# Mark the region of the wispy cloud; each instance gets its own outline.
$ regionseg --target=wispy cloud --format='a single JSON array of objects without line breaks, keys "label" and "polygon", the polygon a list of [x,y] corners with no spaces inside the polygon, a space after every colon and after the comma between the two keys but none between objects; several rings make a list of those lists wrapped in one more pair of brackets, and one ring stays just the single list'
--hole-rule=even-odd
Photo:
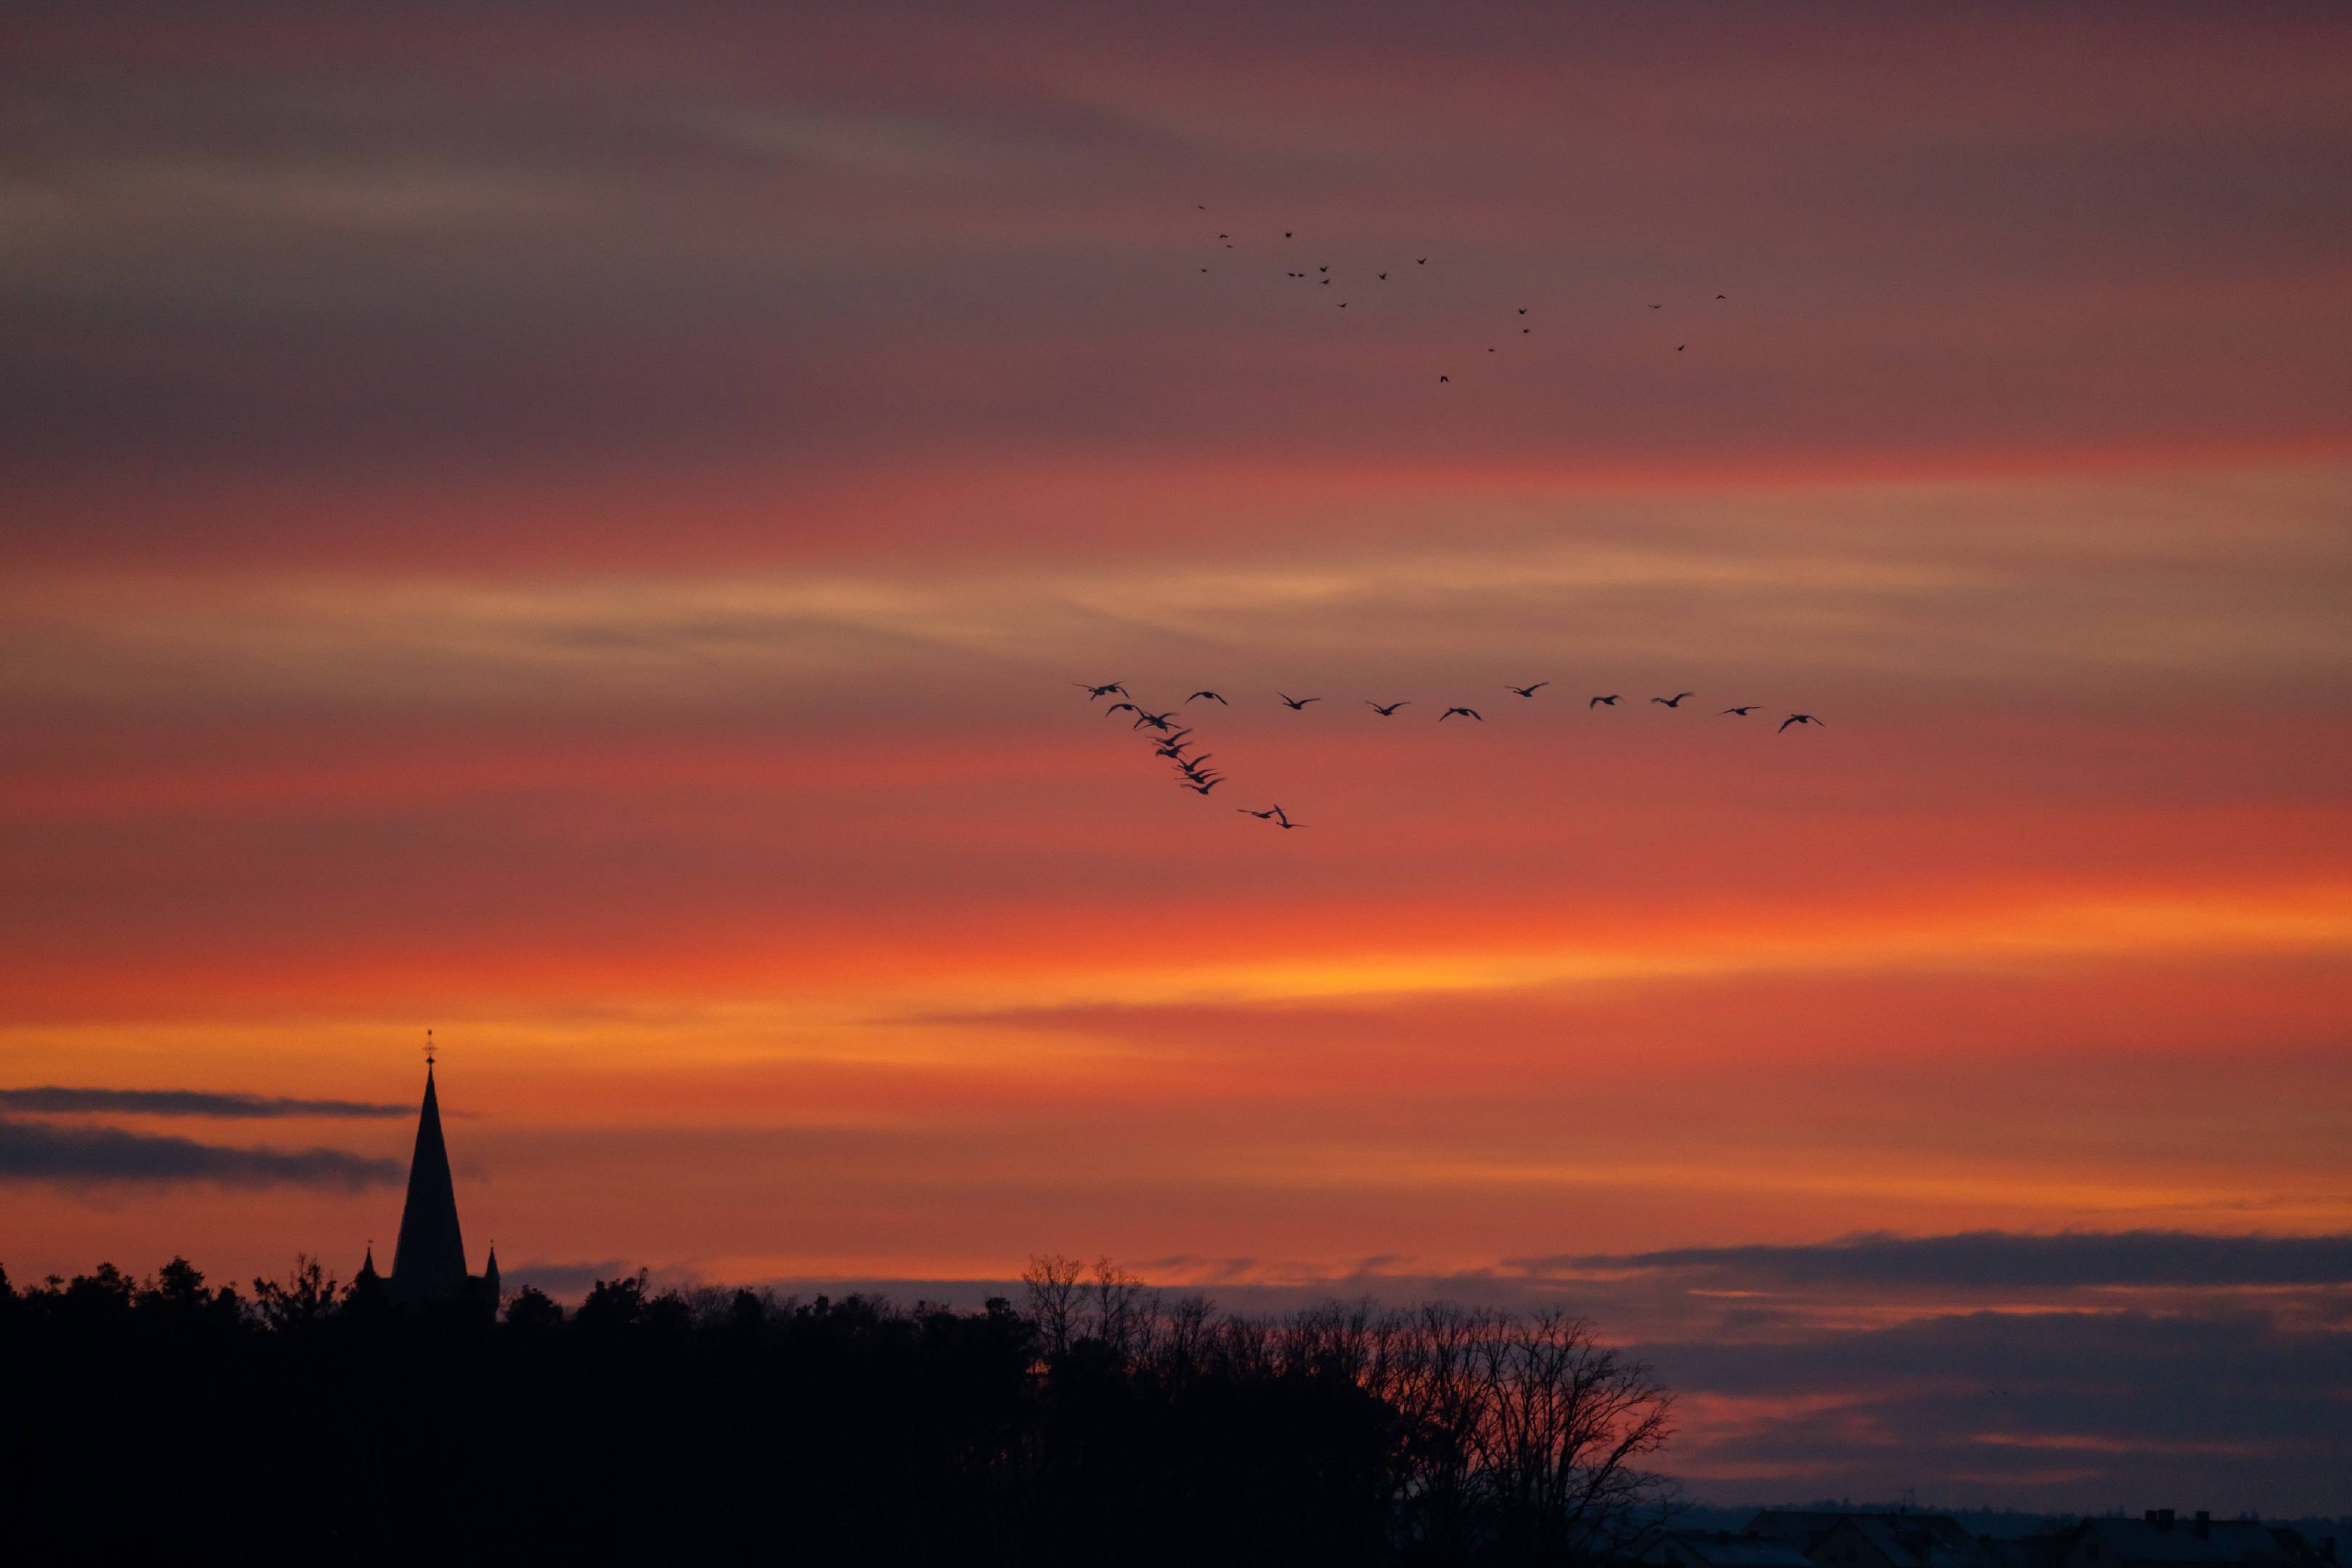
[{"label": "wispy cloud", "polygon": [[355,1190],[395,1182],[400,1173],[397,1163],[325,1148],[284,1151],[210,1144],[180,1137],[142,1134],[114,1128],[64,1128],[40,1122],[0,1119],[0,1182],[48,1182],[72,1184],[205,1183],[236,1187],[296,1185]]},{"label": "wispy cloud", "polygon": [[413,1108],[396,1103],[272,1097],[239,1092],[218,1092],[181,1089],[130,1089],[43,1086],[0,1089],[0,1109],[41,1114],[105,1113],[228,1119],[272,1119],[296,1117],[377,1119],[405,1116]]},{"label": "wispy cloud", "polygon": [[1871,1233],[1818,1244],[1695,1247],[1626,1254],[1569,1255],[1513,1260],[1537,1273],[1633,1272],[1679,1276],[1692,1284],[1771,1286],[2029,1288],[2318,1286],[2352,1282],[2352,1234],[2294,1237],[2213,1235],[2140,1228],[2122,1232],[2028,1234],[1988,1230],[1924,1237]]}]

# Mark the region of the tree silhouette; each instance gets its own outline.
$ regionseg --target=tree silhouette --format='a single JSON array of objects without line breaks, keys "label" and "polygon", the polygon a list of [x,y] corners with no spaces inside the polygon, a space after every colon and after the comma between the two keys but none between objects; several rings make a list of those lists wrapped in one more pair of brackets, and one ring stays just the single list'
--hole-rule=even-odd
[{"label": "tree silhouette", "polygon": [[[975,1312],[860,1295],[797,1300],[708,1285],[653,1291],[646,1271],[597,1281],[574,1312],[530,1286],[510,1297],[501,1321],[394,1305],[370,1272],[345,1290],[307,1255],[282,1279],[257,1279],[248,1303],[176,1257],[142,1283],[108,1266],[22,1292],[0,1271],[0,1519],[28,1560],[205,1554],[260,1519],[360,1559],[447,1554],[454,1541],[478,1555],[680,1558],[772,1552],[787,1531],[795,1554],[869,1563],[1013,1564],[1179,1563],[1598,1564],[1621,1559],[1664,1520],[1671,1493],[1645,1465],[1670,1434],[1671,1399],[1653,1376],[1565,1313],[1329,1303],[1277,1319],[1227,1314],[1199,1295],[1168,1300],[1108,1259],[1034,1258],[1024,1309],[999,1298]],[[295,1433],[259,1450],[222,1435]]]},{"label": "tree silhouette", "polygon": [[550,1331],[563,1322],[564,1309],[536,1287],[525,1286],[509,1299],[505,1309],[505,1322],[517,1332],[528,1333]]},{"label": "tree silhouette", "polygon": [[317,1327],[336,1310],[338,1282],[325,1274],[321,1263],[307,1255],[298,1253],[295,1266],[284,1282],[258,1277],[253,1281],[256,1307],[264,1324],[274,1332],[299,1332]]}]

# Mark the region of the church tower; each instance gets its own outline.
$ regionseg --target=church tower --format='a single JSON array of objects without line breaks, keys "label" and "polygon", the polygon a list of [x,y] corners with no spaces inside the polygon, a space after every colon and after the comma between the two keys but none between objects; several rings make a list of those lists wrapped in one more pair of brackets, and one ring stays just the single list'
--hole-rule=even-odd
[{"label": "church tower", "polygon": [[466,1300],[472,1294],[437,1101],[432,1059],[428,1051],[428,1071],[388,1289],[392,1300],[404,1303],[449,1302]]}]

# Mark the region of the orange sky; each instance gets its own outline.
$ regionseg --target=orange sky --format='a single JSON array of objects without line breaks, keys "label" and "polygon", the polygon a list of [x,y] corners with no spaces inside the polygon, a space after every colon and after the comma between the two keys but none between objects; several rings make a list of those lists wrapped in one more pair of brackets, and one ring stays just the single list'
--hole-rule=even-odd
[{"label": "orange sky", "polygon": [[[2352,343],[2342,13],[2283,8],[2229,29],[2195,9],[1841,25],[1834,11],[1548,14],[1513,49],[1380,5],[1346,45],[1266,16],[1074,18],[1038,5],[977,34],[958,24],[568,21],[523,10],[493,39],[233,11],[218,34],[37,25],[7,46],[0,249],[0,495],[18,566],[0,584],[0,1082],[411,1101],[433,1025],[467,1231],[514,1270],[643,1262],[681,1278],[1005,1279],[1031,1252],[1111,1253],[1169,1282],[1517,1277],[1516,1258],[1987,1231],[2351,1232],[2352,998]],[[231,1277],[392,1238],[398,1188],[16,1174],[0,1181],[0,1258],[16,1278],[185,1252]],[[404,1158],[406,1120],[118,1116],[108,1126],[224,1145]],[[1231,783],[1201,801],[1076,681],[1118,680],[1189,712]],[[1750,1395],[1697,1390],[1727,1479],[1780,1473],[1733,1454]],[[1311,257],[1345,278],[1349,318],[1288,271]],[[1286,834],[1234,811],[1280,802],[1307,828]]]}]

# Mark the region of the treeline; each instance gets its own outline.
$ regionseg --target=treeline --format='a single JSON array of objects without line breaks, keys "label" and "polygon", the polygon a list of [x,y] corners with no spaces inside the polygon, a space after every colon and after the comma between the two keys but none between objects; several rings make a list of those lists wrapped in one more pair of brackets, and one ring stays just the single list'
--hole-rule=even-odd
[{"label": "treeline", "polygon": [[310,1260],[242,1296],[176,1258],[143,1280],[110,1268],[25,1290],[0,1280],[0,1561],[210,1559],[299,1550],[339,1560],[560,1556],[672,1563],[719,1552],[865,1563],[1591,1563],[1621,1556],[1663,1520],[1669,1489],[1645,1467],[1669,1436],[1671,1399],[1652,1375],[1565,1313],[1328,1304],[1276,1320],[1223,1313],[1198,1296],[1169,1301],[1112,1266],[1035,1259],[1020,1305],[996,1299],[976,1312],[859,1296],[802,1301],[749,1290],[650,1289],[646,1275],[599,1282],[573,1311],[531,1289],[508,1298],[501,1316],[398,1311],[372,1276],[343,1288]]}]

